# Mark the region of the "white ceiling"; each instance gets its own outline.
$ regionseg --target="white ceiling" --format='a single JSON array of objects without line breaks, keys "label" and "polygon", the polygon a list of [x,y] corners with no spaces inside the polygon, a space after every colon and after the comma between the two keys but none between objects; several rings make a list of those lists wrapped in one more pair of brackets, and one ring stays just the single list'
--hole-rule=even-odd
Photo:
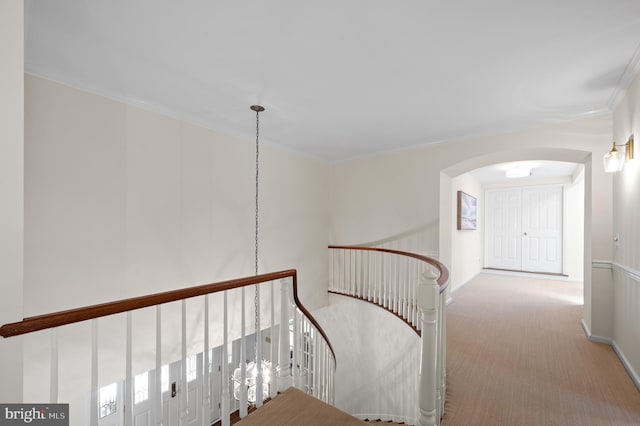
[{"label": "white ceiling", "polygon": [[640,35],[640,0],[463,0],[453,1],[403,0],[298,1],[290,0],[108,0],[25,0],[25,66],[29,72],[252,140],[255,123],[249,105],[259,103],[267,108],[261,116],[261,139],[330,162],[398,149],[586,116],[610,110],[638,70]]}]

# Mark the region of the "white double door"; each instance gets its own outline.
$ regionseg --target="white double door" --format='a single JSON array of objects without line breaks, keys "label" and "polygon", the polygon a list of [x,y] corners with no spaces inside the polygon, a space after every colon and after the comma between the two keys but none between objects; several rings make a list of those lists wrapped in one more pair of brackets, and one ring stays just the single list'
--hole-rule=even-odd
[{"label": "white double door", "polygon": [[563,186],[543,186],[488,190],[486,194],[486,243],[485,250],[486,267],[499,269],[549,273],[563,273]]}]

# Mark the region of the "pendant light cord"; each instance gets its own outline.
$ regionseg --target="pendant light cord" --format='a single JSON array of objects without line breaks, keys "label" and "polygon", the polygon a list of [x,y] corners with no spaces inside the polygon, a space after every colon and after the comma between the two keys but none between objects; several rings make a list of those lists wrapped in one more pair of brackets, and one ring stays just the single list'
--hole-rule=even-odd
[{"label": "pendant light cord", "polygon": [[[256,138],[255,177],[255,275],[258,275],[259,241],[259,113],[265,109],[260,106],[253,106],[250,108],[256,112]],[[260,307],[259,288],[259,284],[255,284],[255,291],[254,303],[255,313],[255,329],[256,337],[260,336],[259,329],[260,331],[260,317],[259,312]],[[262,362],[258,348],[259,342],[256,342],[255,351],[256,349],[256,368],[258,373],[262,373]]]},{"label": "pendant light cord", "polygon": [[256,111],[256,149],[255,182],[255,275],[258,275],[258,268],[259,238],[258,240],[259,232],[259,111]]}]

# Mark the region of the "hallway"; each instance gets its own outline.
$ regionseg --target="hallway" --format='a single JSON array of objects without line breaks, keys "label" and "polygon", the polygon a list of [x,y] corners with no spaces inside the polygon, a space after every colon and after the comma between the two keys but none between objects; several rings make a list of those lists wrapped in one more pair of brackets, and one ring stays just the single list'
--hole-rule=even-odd
[{"label": "hallway", "polygon": [[443,426],[492,425],[518,426],[533,425],[574,425],[615,426],[640,424],[640,394],[610,345],[588,342],[581,326],[582,310],[582,287],[580,283],[482,273],[453,295],[453,303],[447,307],[447,401]]}]

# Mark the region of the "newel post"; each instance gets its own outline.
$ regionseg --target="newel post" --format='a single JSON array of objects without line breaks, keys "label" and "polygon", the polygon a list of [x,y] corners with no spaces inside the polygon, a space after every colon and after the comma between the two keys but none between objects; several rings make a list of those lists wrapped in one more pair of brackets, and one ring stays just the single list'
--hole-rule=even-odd
[{"label": "newel post", "polygon": [[417,425],[422,426],[434,426],[439,424],[437,404],[437,352],[438,348],[437,329],[439,290],[435,275],[429,271],[423,273],[422,279],[417,287],[417,298],[420,311],[421,331],[421,355],[418,397],[419,415]]},{"label": "newel post", "polygon": [[280,310],[279,338],[278,363],[276,370],[277,379],[276,384],[279,392],[286,390],[292,384],[291,380],[290,357],[289,326],[289,286],[287,280],[283,279],[280,281],[281,287]]}]

